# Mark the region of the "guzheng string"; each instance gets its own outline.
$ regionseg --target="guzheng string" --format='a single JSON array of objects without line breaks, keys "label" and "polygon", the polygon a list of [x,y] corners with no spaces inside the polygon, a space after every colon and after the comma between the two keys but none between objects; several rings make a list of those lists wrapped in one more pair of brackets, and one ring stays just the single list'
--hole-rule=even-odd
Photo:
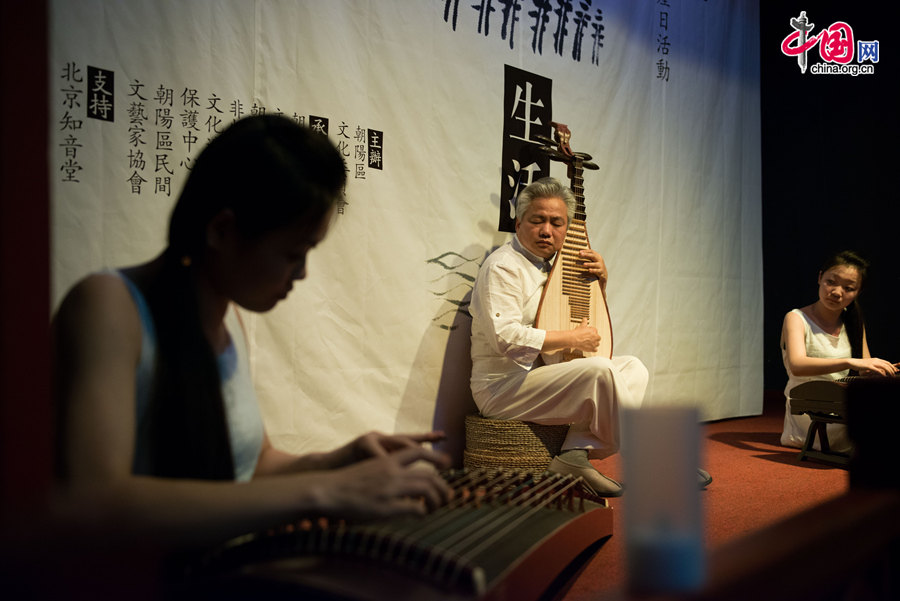
[{"label": "guzheng string", "polygon": [[[543,479],[535,488],[525,488],[521,486],[509,489],[498,501],[511,508],[500,520],[496,515],[487,516],[472,524],[452,539],[447,541],[444,546],[446,550],[455,552],[460,556],[465,556],[468,548],[468,555],[475,555],[497,541],[539,510],[549,506],[575,484],[574,479],[562,488],[556,487],[557,481],[551,477]],[[518,501],[521,505],[510,505]]]},{"label": "guzheng string", "polygon": [[[476,473],[465,474],[452,484],[457,494],[451,503],[433,513],[425,520],[378,528],[363,527],[364,535],[383,540],[381,544],[364,544],[371,549],[377,548],[399,566],[419,569],[424,573],[445,582],[456,583],[465,577],[473,578],[477,587],[484,582],[477,560],[494,545],[500,544],[538,512],[561,500],[579,484],[577,479],[548,476],[536,481],[532,476],[513,473]],[[475,519],[454,529],[454,523],[460,519],[459,511],[466,508],[478,512]],[[432,540],[440,531],[450,528],[453,532],[435,544]],[[418,555],[423,549],[429,550],[424,561]]]}]

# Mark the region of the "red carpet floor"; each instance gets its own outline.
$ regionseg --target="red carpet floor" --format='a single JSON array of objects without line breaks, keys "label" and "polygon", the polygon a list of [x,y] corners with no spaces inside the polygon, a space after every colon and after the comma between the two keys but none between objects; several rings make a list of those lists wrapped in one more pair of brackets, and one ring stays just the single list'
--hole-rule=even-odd
[{"label": "red carpet floor", "polygon": [[[778,521],[845,492],[848,487],[848,474],[846,470],[810,460],[797,462],[798,450],[781,446],[779,441],[784,413],[783,397],[779,394],[767,395],[763,415],[709,423],[702,425],[704,466],[713,476],[713,482],[701,495],[705,516],[705,534],[707,550],[712,550],[723,543]],[[553,597],[557,601],[595,601],[623,588],[627,569],[625,560],[623,511],[627,511],[628,490],[622,497],[609,500],[614,512],[614,534],[594,555],[566,589],[557,591]],[[617,455],[593,464],[602,472],[618,479],[622,476],[621,458]]]}]

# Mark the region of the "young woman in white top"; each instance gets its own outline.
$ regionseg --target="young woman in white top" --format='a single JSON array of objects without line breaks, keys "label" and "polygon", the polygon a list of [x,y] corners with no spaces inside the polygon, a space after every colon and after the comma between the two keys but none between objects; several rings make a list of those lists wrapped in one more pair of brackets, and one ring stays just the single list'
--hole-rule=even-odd
[{"label": "young woman in white top", "polygon": [[[789,395],[790,390],[802,383],[813,380],[837,380],[854,373],[861,375],[895,375],[898,370],[897,365],[883,359],[871,357],[867,344],[865,327],[858,301],[858,296],[866,278],[868,262],[853,251],[842,251],[829,258],[820,269],[818,277],[818,298],[813,304],[791,311],[785,316],[781,339],[782,356],[788,377],[785,420],[781,441],[786,446],[803,447],[810,422],[808,415],[791,415]],[[828,435],[831,449],[835,451],[849,451],[850,445],[845,426],[836,424],[828,424]]]}]

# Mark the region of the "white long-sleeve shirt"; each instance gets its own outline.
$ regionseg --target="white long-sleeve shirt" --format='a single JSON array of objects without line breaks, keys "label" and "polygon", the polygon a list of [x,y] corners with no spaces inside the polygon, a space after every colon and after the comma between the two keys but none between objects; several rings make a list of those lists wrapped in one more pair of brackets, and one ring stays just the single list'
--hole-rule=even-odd
[{"label": "white long-sleeve shirt", "polygon": [[546,332],[533,327],[543,289],[550,271],[551,260],[546,261],[530,252],[522,246],[516,236],[497,249],[486,258],[479,271],[474,287],[469,310],[472,316],[471,349],[473,364],[471,383],[473,393],[483,390],[512,374],[530,370],[540,355]]}]

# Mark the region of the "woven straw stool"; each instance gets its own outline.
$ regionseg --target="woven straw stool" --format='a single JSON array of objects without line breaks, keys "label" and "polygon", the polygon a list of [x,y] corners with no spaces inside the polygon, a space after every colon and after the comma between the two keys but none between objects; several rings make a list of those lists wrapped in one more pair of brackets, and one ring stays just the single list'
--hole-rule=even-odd
[{"label": "woven straw stool", "polygon": [[486,468],[493,469],[545,471],[553,457],[559,453],[568,431],[569,425],[544,425],[512,420],[489,419],[477,414],[469,414],[465,418],[466,446],[463,455],[464,467],[470,469]]}]

